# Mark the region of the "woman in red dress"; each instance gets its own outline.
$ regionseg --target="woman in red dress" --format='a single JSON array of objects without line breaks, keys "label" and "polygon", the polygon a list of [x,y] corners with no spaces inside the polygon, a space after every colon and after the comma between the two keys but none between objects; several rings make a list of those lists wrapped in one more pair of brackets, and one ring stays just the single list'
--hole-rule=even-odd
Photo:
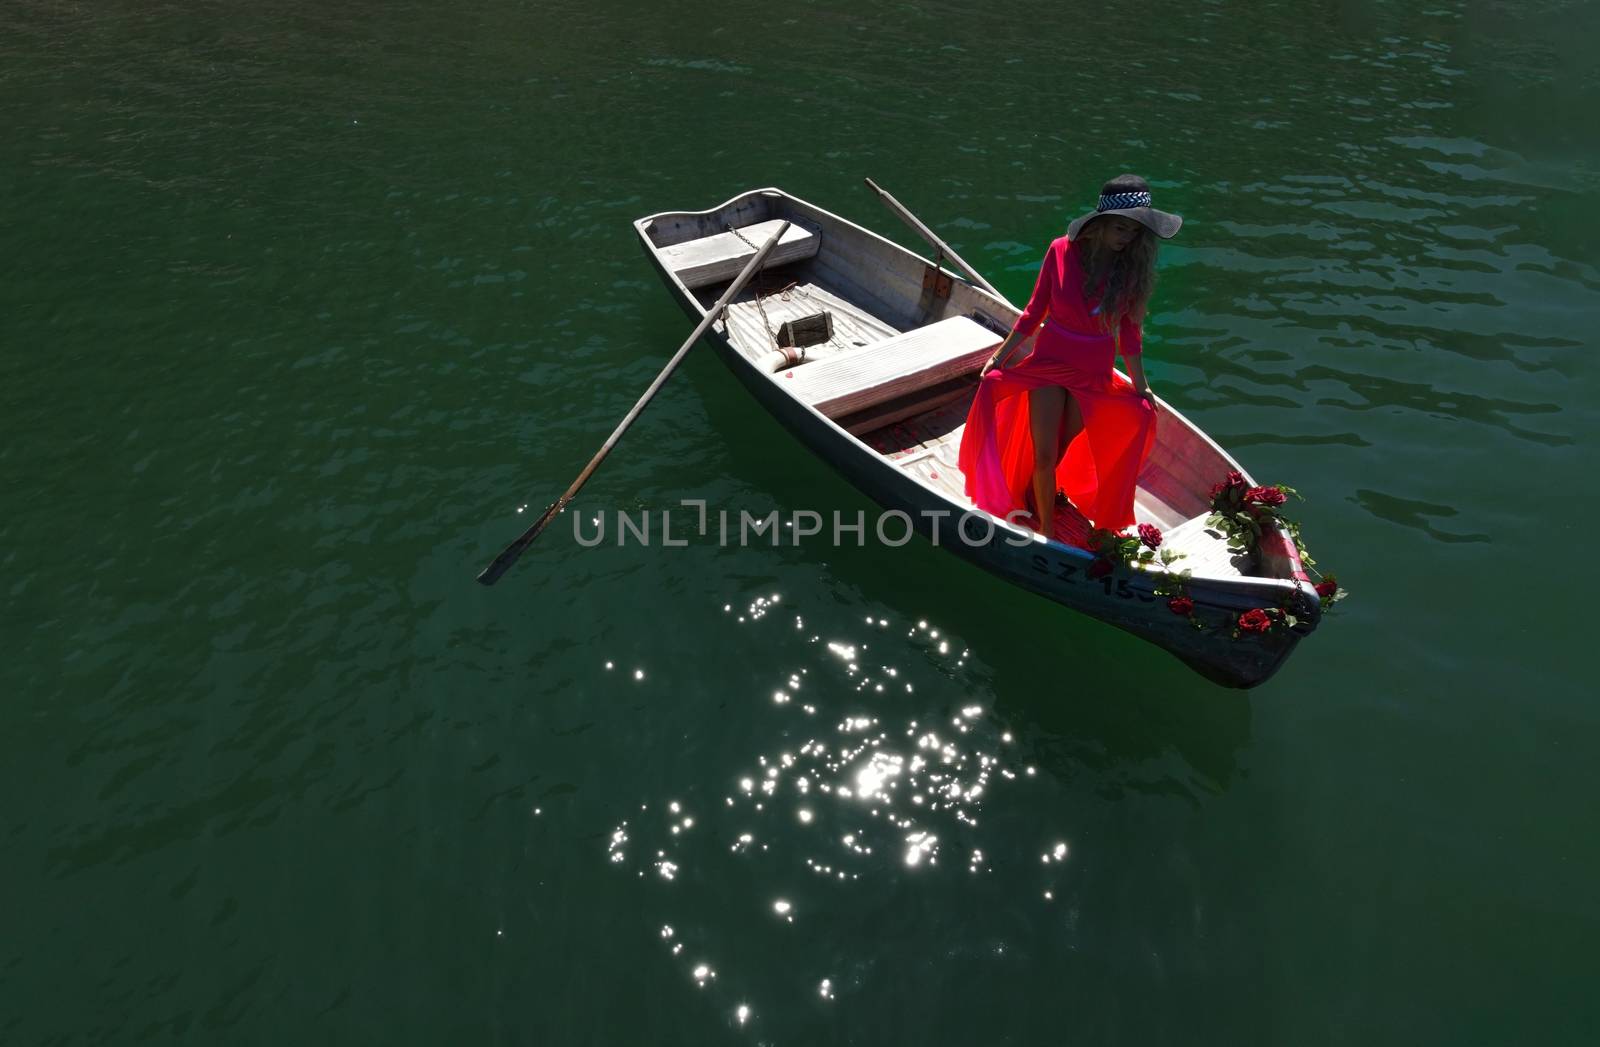
[{"label": "woman in red dress", "polygon": [[[987,363],[964,430],[959,460],[968,495],[979,508],[1000,517],[1031,510],[1037,530],[1052,538],[1056,492],[1062,491],[1094,526],[1116,531],[1134,524],[1133,496],[1140,469],[1155,440],[1155,399],[1141,365],[1142,326],[1154,280],[1157,240],[1173,237],[1183,222],[1179,216],[1153,209],[1149,185],[1139,176],[1124,175],[1104,184],[1096,210],[1078,218],[1047,249],[1033,294],[1011,332]],[[1005,366],[1008,355],[1037,330],[1033,351],[1012,367]],[[1114,373],[1114,361],[1119,349],[1133,384]]]}]

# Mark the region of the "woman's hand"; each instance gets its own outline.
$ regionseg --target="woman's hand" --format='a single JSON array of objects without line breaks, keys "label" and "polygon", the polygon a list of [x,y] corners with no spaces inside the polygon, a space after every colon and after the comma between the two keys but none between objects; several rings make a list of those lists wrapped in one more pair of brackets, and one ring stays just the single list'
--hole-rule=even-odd
[{"label": "woman's hand", "polygon": [[1004,363],[1022,339],[1018,337],[1017,333],[1014,329],[1003,340],[991,356],[984,364],[980,371],[980,379],[991,370],[1004,366]]},{"label": "woman's hand", "polygon": [[1155,411],[1159,411],[1159,406],[1155,395],[1145,374],[1141,353],[1135,353],[1131,355],[1124,354],[1123,359],[1136,394]]}]

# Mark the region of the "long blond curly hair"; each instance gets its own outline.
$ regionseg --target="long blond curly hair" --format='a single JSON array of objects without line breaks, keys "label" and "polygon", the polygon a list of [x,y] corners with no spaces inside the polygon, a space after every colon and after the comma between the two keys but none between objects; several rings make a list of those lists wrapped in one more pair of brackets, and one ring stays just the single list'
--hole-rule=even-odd
[{"label": "long blond curly hair", "polygon": [[1114,331],[1124,316],[1128,316],[1138,323],[1143,323],[1156,280],[1156,259],[1159,239],[1152,230],[1141,225],[1139,234],[1121,252],[1108,249],[1102,245],[1096,221],[1091,221],[1080,231],[1078,239],[1084,250],[1079,262],[1085,274],[1083,289],[1085,301],[1101,300],[1096,312],[1105,330]]}]

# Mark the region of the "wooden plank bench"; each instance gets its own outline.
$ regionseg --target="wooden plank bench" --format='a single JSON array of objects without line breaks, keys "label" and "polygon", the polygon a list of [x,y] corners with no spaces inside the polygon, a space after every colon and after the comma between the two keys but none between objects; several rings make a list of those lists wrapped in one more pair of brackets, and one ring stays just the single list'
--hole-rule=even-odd
[{"label": "wooden plank bench", "polygon": [[974,371],[1003,339],[968,317],[956,316],[912,330],[851,352],[806,363],[774,375],[775,380],[828,417],[836,419]]},{"label": "wooden plank bench", "polygon": [[[689,289],[693,289],[731,280],[739,274],[759,249],[780,227],[782,220],[771,220],[743,227],[736,232],[724,232],[665,247],[659,251],[659,256]],[[813,257],[820,248],[820,233],[792,224],[764,262],[764,269]]]}]

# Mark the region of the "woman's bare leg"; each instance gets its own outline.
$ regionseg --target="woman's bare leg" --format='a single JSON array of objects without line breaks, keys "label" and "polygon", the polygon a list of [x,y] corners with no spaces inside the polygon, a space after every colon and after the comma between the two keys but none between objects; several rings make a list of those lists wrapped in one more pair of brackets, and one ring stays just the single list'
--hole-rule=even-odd
[{"label": "woman's bare leg", "polygon": [[1058,386],[1048,386],[1029,390],[1029,408],[1034,461],[1032,484],[1037,520],[1037,529],[1048,538],[1053,537],[1054,509],[1056,494],[1055,469],[1060,453],[1061,420],[1067,396],[1065,389]]},{"label": "woman's bare leg", "polygon": [[1057,461],[1058,465],[1064,455],[1069,444],[1083,428],[1083,421],[1081,409],[1075,396],[1070,391],[1062,390],[1066,395],[1066,401]]}]

